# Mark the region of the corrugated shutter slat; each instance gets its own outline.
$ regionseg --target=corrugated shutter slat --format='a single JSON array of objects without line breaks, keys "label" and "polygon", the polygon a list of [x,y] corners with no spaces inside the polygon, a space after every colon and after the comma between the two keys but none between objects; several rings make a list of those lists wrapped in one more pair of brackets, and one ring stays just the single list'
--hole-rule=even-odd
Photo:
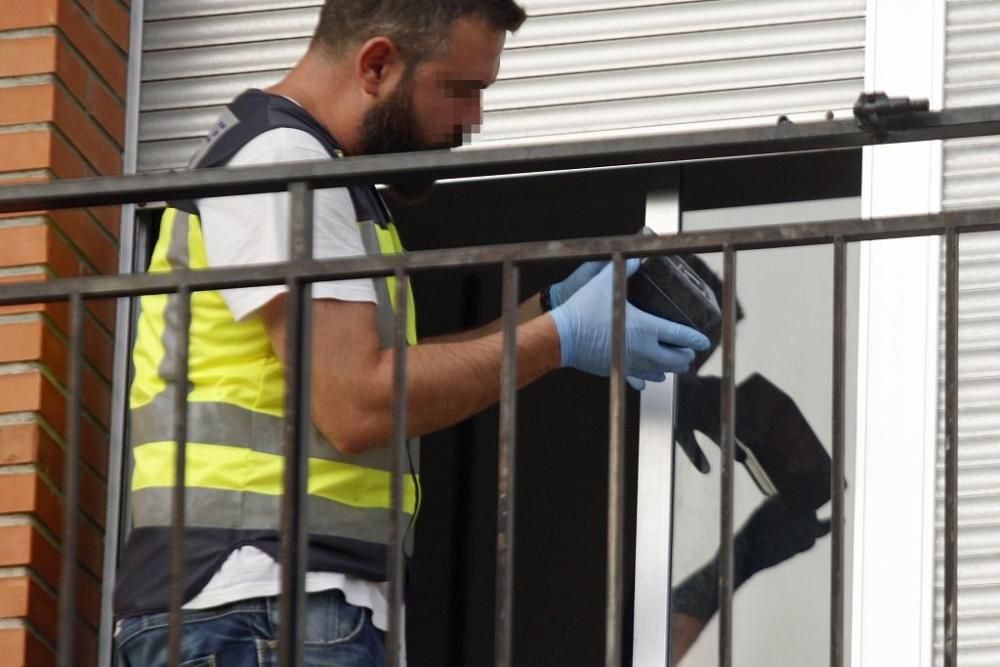
[{"label": "corrugated shutter slat", "polygon": [[[617,136],[738,124],[771,124],[780,115],[818,119],[829,110],[845,116],[863,83],[865,0],[673,0],[525,0],[531,18],[508,45],[498,81],[485,95],[485,125],[476,143],[534,142],[597,136]],[[139,167],[142,172],[183,166],[221,106],[245,88],[270,85],[306,50],[321,0],[147,0],[140,127]]]},{"label": "corrugated shutter slat", "polygon": [[[960,244],[959,349],[959,551],[958,574],[959,596],[959,665],[971,667],[1000,664],[1000,408],[1000,233],[963,235]],[[1000,103],[1000,4],[992,0],[948,0],[945,84],[945,105],[951,107]],[[1000,206],[1000,139],[992,137],[944,142],[944,209]],[[943,467],[939,462],[937,483],[935,651],[936,664],[943,665],[943,514],[944,500]]]}]

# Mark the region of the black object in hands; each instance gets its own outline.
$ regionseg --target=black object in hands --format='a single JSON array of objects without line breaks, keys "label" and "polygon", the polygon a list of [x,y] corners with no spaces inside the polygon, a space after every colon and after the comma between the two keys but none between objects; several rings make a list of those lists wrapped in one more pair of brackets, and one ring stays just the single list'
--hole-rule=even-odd
[{"label": "black object in hands", "polygon": [[[736,460],[744,464],[761,491],[768,495],[780,494],[788,505],[802,512],[817,510],[830,499],[831,459],[793,400],[765,377],[755,373],[736,387]],[[675,426],[675,439],[701,473],[709,471],[708,463],[694,438],[693,431],[700,431],[717,443],[721,443],[720,422],[720,381],[717,377],[686,374],[678,377],[677,422]]]},{"label": "black object in hands", "polygon": [[647,257],[635,273],[628,279],[627,294],[629,302],[646,312],[694,328],[713,340],[717,339],[721,324],[721,312],[712,290],[691,266],[681,258],[676,256]]},{"label": "black object in hands", "polygon": [[[812,548],[816,540],[830,532],[830,520],[818,520],[813,511],[803,512],[790,507],[777,496],[767,500],[753,513],[734,537],[734,591],[755,574],[785,561]],[[679,584],[672,594],[674,612],[679,612],[706,622],[714,615],[718,608],[719,555]]]}]

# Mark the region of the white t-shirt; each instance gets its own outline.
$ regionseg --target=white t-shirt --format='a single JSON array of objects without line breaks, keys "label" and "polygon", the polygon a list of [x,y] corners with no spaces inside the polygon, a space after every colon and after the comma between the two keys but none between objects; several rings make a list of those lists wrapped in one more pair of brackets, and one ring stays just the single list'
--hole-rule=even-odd
[{"label": "white t-shirt", "polygon": [[[289,227],[290,201],[287,193],[265,193],[197,200],[209,267],[221,267],[287,261],[289,257]],[[280,566],[269,556],[255,547],[243,547],[233,551],[197,596],[184,605],[184,609],[204,609],[251,598],[277,595],[280,590]],[[343,188],[316,190],[314,201],[314,257],[325,258],[364,255],[365,251],[348,191]],[[329,155],[318,140],[303,131],[288,128],[279,128],[263,133],[246,144],[229,162],[229,166],[240,166],[329,159]],[[306,591],[310,593],[333,589],[341,590],[350,604],[370,609],[374,626],[387,629],[387,586],[345,574],[330,572],[309,572],[306,576]],[[287,289],[282,285],[223,290],[221,294],[236,320],[243,320]],[[376,302],[375,290],[370,278],[314,283],[313,298]]]},{"label": "white t-shirt", "polygon": [[[208,261],[211,267],[243,266],[250,264],[282,262],[289,260],[289,227],[290,199],[287,192],[232,196],[197,200]],[[316,190],[314,197],[314,257],[322,259],[366,255],[350,196],[345,188]],[[330,159],[318,140],[303,131],[287,128],[280,128],[263,133],[246,144],[229,163],[229,167]],[[222,296],[237,321],[241,320],[287,289],[283,284],[221,291]],[[331,298],[347,301],[377,301],[371,279],[353,279],[341,281],[314,283],[313,298]]]}]

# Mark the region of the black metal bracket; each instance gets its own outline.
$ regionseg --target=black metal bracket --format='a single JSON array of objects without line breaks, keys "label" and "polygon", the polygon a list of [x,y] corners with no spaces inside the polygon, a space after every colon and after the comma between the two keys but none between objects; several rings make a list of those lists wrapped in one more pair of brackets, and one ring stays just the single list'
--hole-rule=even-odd
[{"label": "black metal bracket", "polygon": [[854,104],[853,110],[855,118],[862,129],[869,129],[884,131],[891,119],[897,119],[915,112],[925,112],[929,110],[929,101],[925,99],[918,99],[912,100],[908,97],[889,97],[885,92],[875,92],[871,93],[861,93]]}]

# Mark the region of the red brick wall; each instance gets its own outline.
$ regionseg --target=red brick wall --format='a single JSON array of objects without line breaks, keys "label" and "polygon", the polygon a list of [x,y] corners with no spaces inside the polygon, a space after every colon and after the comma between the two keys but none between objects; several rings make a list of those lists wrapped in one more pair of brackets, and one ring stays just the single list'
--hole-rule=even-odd
[{"label": "red brick wall", "polygon": [[[120,0],[3,0],[0,15],[0,185],[120,173],[128,40],[128,5]],[[68,311],[62,303],[27,307],[0,307],[0,667],[52,664],[56,638],[63,467],[62,435],[65,431]],[[114,307],[112,302],[88,302],[85,330],[84,406],[81,489],[80,548],[78,553],[76,649],[80,664],[95,663],[100,594]],[[0,216],[0,284],[117,271],[118,209],[107,209],[44,211]]]}]

